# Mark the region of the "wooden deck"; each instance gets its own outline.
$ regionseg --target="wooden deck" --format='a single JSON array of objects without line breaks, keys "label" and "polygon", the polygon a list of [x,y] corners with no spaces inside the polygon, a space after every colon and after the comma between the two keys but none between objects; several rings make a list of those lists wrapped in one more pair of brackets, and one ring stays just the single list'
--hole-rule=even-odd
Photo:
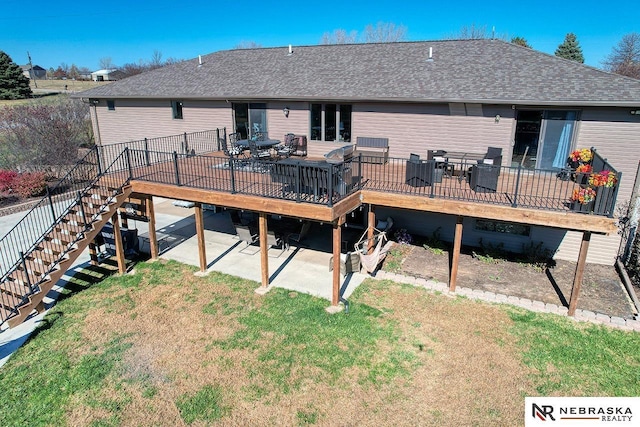
[{"label": "wooden deck", "polygon": [[[550,172],[503,168],[497,180],[495,191],[484,192],[474,191],[467,179],[456,176],[446,176],[428,186],[416,186],[406,182],[406,159],[391,159],[385,164],[360,163],[355,158],[348,164],[349,176],[353,181],[348,188],[331,192],[296,188],[273,179],[273,162],[230,161],[220,152],[193,156],[131,151],[131,172],[133,192],[256,211],[332,222],[364,203],[393,207],[509,221],[605,234],[616,232],[615,220],[601,215],[573,213],[569,201],[570,195],[579,185],[572,181],[562,180]],[[311,162],[321,159],[305,159]]]}]

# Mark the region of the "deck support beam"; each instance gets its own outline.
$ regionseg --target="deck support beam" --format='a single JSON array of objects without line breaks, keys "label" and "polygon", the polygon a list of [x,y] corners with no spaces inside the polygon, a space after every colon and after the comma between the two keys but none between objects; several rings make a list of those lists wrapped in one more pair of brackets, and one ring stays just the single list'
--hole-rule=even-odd
[{"label": "deck support beam", "polygon": [[118,269],[119,273],[122,274],[126,273],[126,264],[124,250],[123,239],[122,237],[119,219],[119,212],[116,210],[112,216],[111,219],[113,226],[114,239]]},{"label": "deck support beam", "polygon": [[333,225],[333,274],[332,278],[333,280],[331,305],[336,306],[339,304],[340,294],[339,295],[341,283],[340,279],[341,271],[340,267],[341,261],[341,244],[342,240],[341,237],[342,225],[344,221],[344,217],[341,217],[331,225]]},{"label": "deck support beam", "polygon": [[155,210],[152,196],[147,198],[146,209],[146,214],[149,220],[148,225],[148,231],[150,250],[150,255],[152,260],[157,260],[159,253],[158,243],[156,231]]},{"label": "deck support beam", "polygon": [[267,225],[267,214],[263,212],[259,212],[259,237],[260,243],[261,265],[261,285],[263,288],[267,288],[269,284],[269,269],[268,262]]},{"label": "deck support beam", "polygon": [[574,316],[577,306],[578,297],[581,289],[589,244],[591,236],[591,232],[585,231],[583,234],[581,245],[575,272],[574,281],[569,302],[568,313],[569,316]]},{"label": "deck support beam", "polygon": [[202,204],[197,202],[194,207],[194,212],[198,246],[199,260],[200,272],[203,273],[207,271],[206,251],[204,229],[204,222]]},{"label": "deck support beam", "polygon": [[449,283],[449,289],[451,292],[455,292],[459,261],[460,257],[462,237],[463,225],[463,217],[458,215],[455,230],[454,241],[451,265]]},{"label": "deck support beam", "polygon": [[374,206],[370,204],[368,211],[368,218],[367,241],[367,252],[369,255],[373,251],[374,245],[374,234],[376,222],[376,218],[375,213]]},{"label": "deck support beam", "polygon": [[97,246],[94,238],[89,245],[88,244],[90,259],[90,264],[94,266],[98,266],[99,264]]}]

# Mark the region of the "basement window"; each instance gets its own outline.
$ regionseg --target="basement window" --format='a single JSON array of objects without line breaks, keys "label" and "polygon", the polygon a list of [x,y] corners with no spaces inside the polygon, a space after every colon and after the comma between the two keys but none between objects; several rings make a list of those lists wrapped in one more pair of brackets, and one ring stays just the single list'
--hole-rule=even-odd
[{"label": "basement window", "polygon": [[171,102],[172,108],[173,119],[183,119],[183,102],[181,101],[173,101]]},{"label": "basement window", "polygon": [[515,235],[526,236],[530,236],[531,227],[527,225],[502,221],[485,220],[479,219],[475,221],[475,229],[480,231],[484,231]]}]

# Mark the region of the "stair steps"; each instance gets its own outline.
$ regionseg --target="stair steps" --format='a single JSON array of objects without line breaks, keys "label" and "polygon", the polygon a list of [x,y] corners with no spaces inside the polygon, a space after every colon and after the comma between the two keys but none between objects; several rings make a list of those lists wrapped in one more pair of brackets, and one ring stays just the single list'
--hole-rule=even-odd
[{"label": "stair steps", "polygon": [[[122,190],[108,186],[102,186],[98,184],[90,187],[80,198],[83,205],[81,209],[79,205],[70,209],[31,252],[24,254],[24,261],[0,283],[0,314],[12,328],[21,323],[35,310],[41,308],[44,297],[83,251],[90,244],[110,218],[131,194],[131,187],[127,185]],[[31,294],[30,284],[38,288],[37,292]],[[83,209],[89,226],[84,225]]]}]

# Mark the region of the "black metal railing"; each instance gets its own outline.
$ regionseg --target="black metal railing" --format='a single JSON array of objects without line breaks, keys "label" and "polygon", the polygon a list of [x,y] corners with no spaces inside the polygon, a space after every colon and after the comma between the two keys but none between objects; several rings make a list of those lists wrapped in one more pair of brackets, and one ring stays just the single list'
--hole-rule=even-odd
[{"label": "black metal railing", "polygon": [[595,203],[587,209],[574,209],[571,199],[574,190],[581,188],[585,185],[570,179],[572,174],[561,175],[558,170],[529,169],[521,167],[504,167],[485,164],[455,164],[453,169],[443,167],[443,163],[432,160],[415,162],[400,158],[389,158],[386,164],[369,163],[365,160],[362,164],[363,188],[368,190],[397,193],[421,195],[427,197],[503,205],[516,207],[560,211],[574,210],[583,213],[588,213],[612,217],[621,173],[609,168],[616,176],[616,185],[610,188],[597,190]]},{"label": "black metal railing", "polygon": [[258,160],[238,158],[228,158],[176,153],[169,153],[135,150],[128,150],[132,179],[151,182],[172,184],[176,185],[237,194],[241,194],[326,205],[330,206],[360,188],[361,169],[358,157],[339,164],[332,164],[327,162],[292,159],[272,160]]},{"label": "black metal railing", "polygon": [[[28,300],[29,296],[39,291],[39,286],[56,267],[75,243],[84,238],[84,232],[106,208],[109,199],[92,200],[88,191],[96,187],[97,183],[106,175],[126,167],[126,150],[113,160],[102,173],[95,174],[90,180],[78,179],[78,173],[84,177],[86,165],[90,160],[97,161],[97,150],[91,150],[65,177],[0,240],[0,264],[1,280],[4,290],[2,296],[5,307],[14,306],[14,311]],[[48,238],[54,234],[58,236],[63,235],[70,240],[64,251],[59,251],[59,245]],[[83,201],[100,204],[100,209],[90,214],[85,211]],[[120,192],[129,179],[128,175],[121,183],[109,183],[110,188],[115,187],[114,195]],[[21,268],[23,283],[9,280],[9,276]],[[4,301],[10,295],[23,295],[19,304],[11,304]],[[41,259],[38,263],[30,255],[37,249],[43,258],[45,253],[48,259]],[[64,221],[72,212],[77,218],[73,223]],[[4,314],[0,318],[0,324],[8,319]],[[53,193],[59,197],[52,197]]]},{"label": "black metal railing", "polygon": [[186,155],[193,155],[214,152],[220,150],[220,138],[226,138],[226,129],[219,129],[153,138],[148,138],[127,142],[103,145],[98,147],[102,166],[108,165],[127,148],[134,150],[138,150],[148,152],[161,152],[170,153],[175,152]]}]

